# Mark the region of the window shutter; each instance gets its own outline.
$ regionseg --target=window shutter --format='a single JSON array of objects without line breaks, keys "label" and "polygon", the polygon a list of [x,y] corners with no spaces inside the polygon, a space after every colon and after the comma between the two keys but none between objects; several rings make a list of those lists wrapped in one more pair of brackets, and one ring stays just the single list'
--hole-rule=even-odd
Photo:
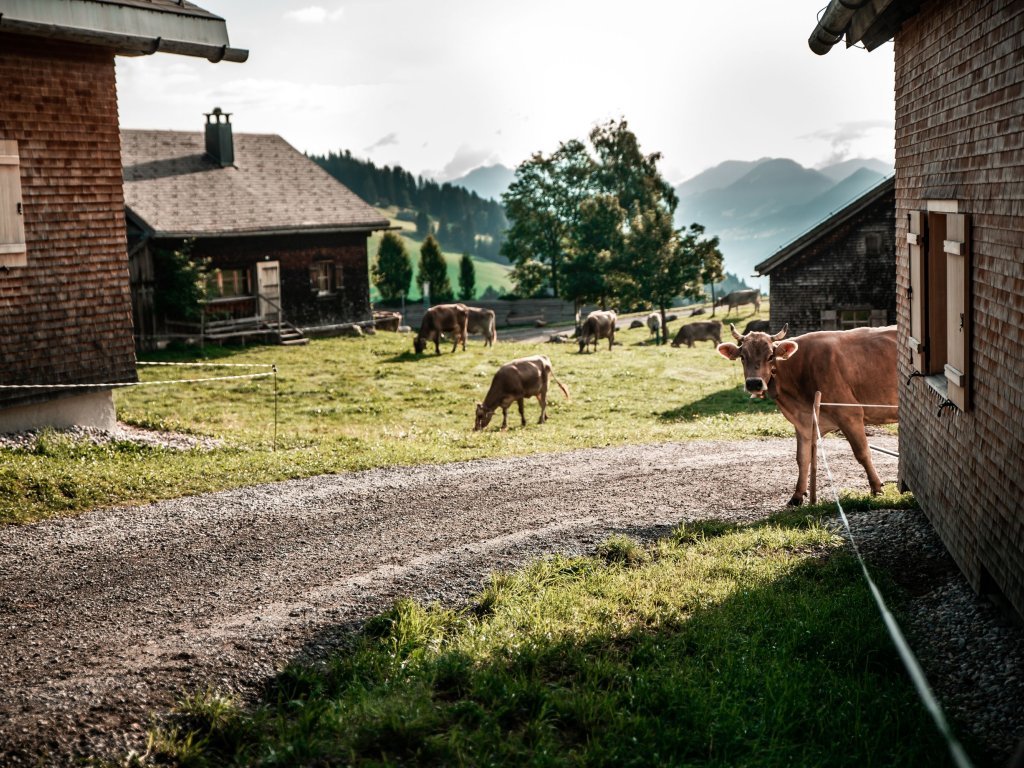
[{"label": "window shutter", "polygon": [[926,286],[926,261],[927,255],[925,214],[921,211],[910,211],[908,215],[908,226],[907,239],[909,254],[909,276],[908,297],[910,308],[910,331],[908,341],[910,349],[911,366],[914,371],[925,372],[925,362],[924,358],[927,342],[926,333],[927,325],[925,312]]},{"label": "window shutter", "polygon": [[838,312],[835,310],[822,310],[820,324],[822,330],[837,330],[838,326]]},{"label": "window shutter", "polygon": [[970,288],[971,284],[969,242],[969,222],[965,214],[948,214],[946,221],[946,238],[943,243],[946,256],[947,285],[946,310],[947,361],[944,370],[947,381],[947,397],[962,411],[966,411],[969,403],[970,357]]},{"label": "window shutter", "polygon": [[0,265],[11,267],[27,265],[27,254],[25,238],[20,175],[20,163],[17,140],[0,140]]},{"label": "window shutter", "polygon": [[888,325],[888,312],[884,309],[872,309],[870,312],[870,318],[869,323],[871,327],[883,327]]}]

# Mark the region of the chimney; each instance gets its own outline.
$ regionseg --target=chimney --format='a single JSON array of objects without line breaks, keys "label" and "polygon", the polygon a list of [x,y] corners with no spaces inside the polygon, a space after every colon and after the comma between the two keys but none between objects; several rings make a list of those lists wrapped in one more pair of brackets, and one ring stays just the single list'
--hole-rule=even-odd
[{"label": "chimney", "polygon": [[211,113],[204,113],[207,120],[205,128],[205,146],[206,152],[213,160],[222,167],[234,166],[234,157],[232,127],[230,123],[230,113],[224,113],[219,107],[215,107]]}]

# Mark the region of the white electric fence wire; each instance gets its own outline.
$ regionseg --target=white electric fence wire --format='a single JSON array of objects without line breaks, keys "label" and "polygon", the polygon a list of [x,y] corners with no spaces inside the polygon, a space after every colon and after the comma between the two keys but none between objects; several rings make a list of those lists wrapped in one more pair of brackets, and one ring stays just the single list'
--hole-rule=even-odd
[{"label": "white electric fence wire", "polygon": [[945,739],[953,762],[960,768],[973,768],[973,764],[952,731],[940,705],[936,698],[918,661],[896,620],[890,611],[881,593],[871,576],[854,538],[846,515],[840,502],[835,482],[830,469],[824,448],[824,444],[815,413],[814,424],[817,435],[818,449],[844,528],[870,590],[893,642],[924,706],[931,715],[936,726]]},{"label": "white electric fence wire", "polygon": [[275,364],[239,363],[224,363],[202,362],[154,362],[136,361],[136,366],[175,366],[180,367],[229,368],[241,367],[246,368],[273,368]]}]

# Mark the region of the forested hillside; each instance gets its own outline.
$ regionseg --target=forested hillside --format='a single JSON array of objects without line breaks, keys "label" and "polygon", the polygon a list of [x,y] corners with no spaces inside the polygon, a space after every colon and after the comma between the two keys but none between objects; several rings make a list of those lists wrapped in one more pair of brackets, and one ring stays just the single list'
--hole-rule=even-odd
[{"label": "forested hillside", "polygon": [[446,250],[462,253],[466,252],[486,259],[505,262],[500,253],[502,233],[508,227],[501,202],[482,199],[479,195],[462,187],[414,176],[399,166],[378,168],[373,162],[353,157],[349,150],[342,153],[330,153],[326,156],[310,155],[311,159],[367,202],[382,207],[397,206],[397,219],[416,223],[417,234],[422,237],[432,232]]}]

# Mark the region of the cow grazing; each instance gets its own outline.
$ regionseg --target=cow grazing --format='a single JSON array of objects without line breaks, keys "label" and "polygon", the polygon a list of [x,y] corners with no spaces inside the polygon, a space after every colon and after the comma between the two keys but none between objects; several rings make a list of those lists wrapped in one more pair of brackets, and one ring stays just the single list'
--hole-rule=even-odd
[{"label": "cow grazing", "polygon": [[704,340],[711,341],[715,344],[721,344],[721,332],[722,324],[718,321],[702,321],[682,325],[672,342],[672,347],[679,347],[684,343],[691,349],[695,342]]},{"label": "cow grazing", "polygon": [[550,359],[542,354],[511,361],[501,366],[494,376],[488,392],[483,402],[476,404],[475,431],[483,430],[489,423],[496,409],[500,407],[503,412],[502,430],[506,430],[508,408],[513,402],[517,402],[523,426],[527,425],[524,410],[524,398],[537,396],[541,407],[539,423],[544,423],[547,419],[546,409],[549,379],[553,379],[568,400],[570,399],[568,390],[553,374]]},{"label": "cow grazing", "polygon": [[768,320],[753,320],[747,324],[743,333],[744,336],[753,331],[768,333],[770,333],[770,325]]},{"label": "cow grazing", "polygon": [[646,324],[649,329],[649,335],[657,336],[660,332],[661,326],[661,322],[660,315],[656,312],[651,312],[646,319]]},{"label": "cow grazing", "polygon": [[783,340],[789,325],[773,336],[757,331],[742,336],[731,326],[736,343],[720,344],[718,350],[726,359],[742,361],[746,389],[753,398],[771,397],[796,430],[798,474],[796,488],[789,505],[800,505],[807,490],[811,449],[816,438],[812,416],[815,392],[822,392],[822,403],[850,404],[856,407],[821,406],[819,420],[821,434],[841,430],[850,444],[857,459],[864,468],[873,494],[880,493],[882,484],[873,466],[864,426],[897,422],[897,411],[894,407],[897,403],[897,350],[895,326],[809,333],[792,340]]},{"label": "cow grazing", "polygon": [[607,337],[610,351],[613,345],[617,319],[616,312],[609,310],[594,310],[588,314],[581,328],[579,339],[579,348],[580,354],[593,343],[595,353],[599,340]]},{"label": "cow grazing", "polygon": [[492,346],[497,339],[495,313],[492,309],[473,307],[467,307],[468,314],[467,327],[467,333],[479,333],[484,336],[485,346]]},{"label": "cow grazing", "polygon": [[456,350],[461,339],[463,352],[466,346],[468,311],[464,304],[441,304],[429,308],[422,318],[421,325],[417,336],[414,340],[414,349],[417,354],[423,353],[429,341],[434,341],[436,354],[440,354],[440,338],[443,333],[451,334],[454,339],[453,354]]},{"label": "cow grazing", "polygon": [[742,306],[746,304],[753,304],[755,314],[760,311],[760,289],[754,289],[737,290],[731,292],[720,298],[716,301],[715,306],[728,306],[726,314],[732,312],[734,308]]}]

